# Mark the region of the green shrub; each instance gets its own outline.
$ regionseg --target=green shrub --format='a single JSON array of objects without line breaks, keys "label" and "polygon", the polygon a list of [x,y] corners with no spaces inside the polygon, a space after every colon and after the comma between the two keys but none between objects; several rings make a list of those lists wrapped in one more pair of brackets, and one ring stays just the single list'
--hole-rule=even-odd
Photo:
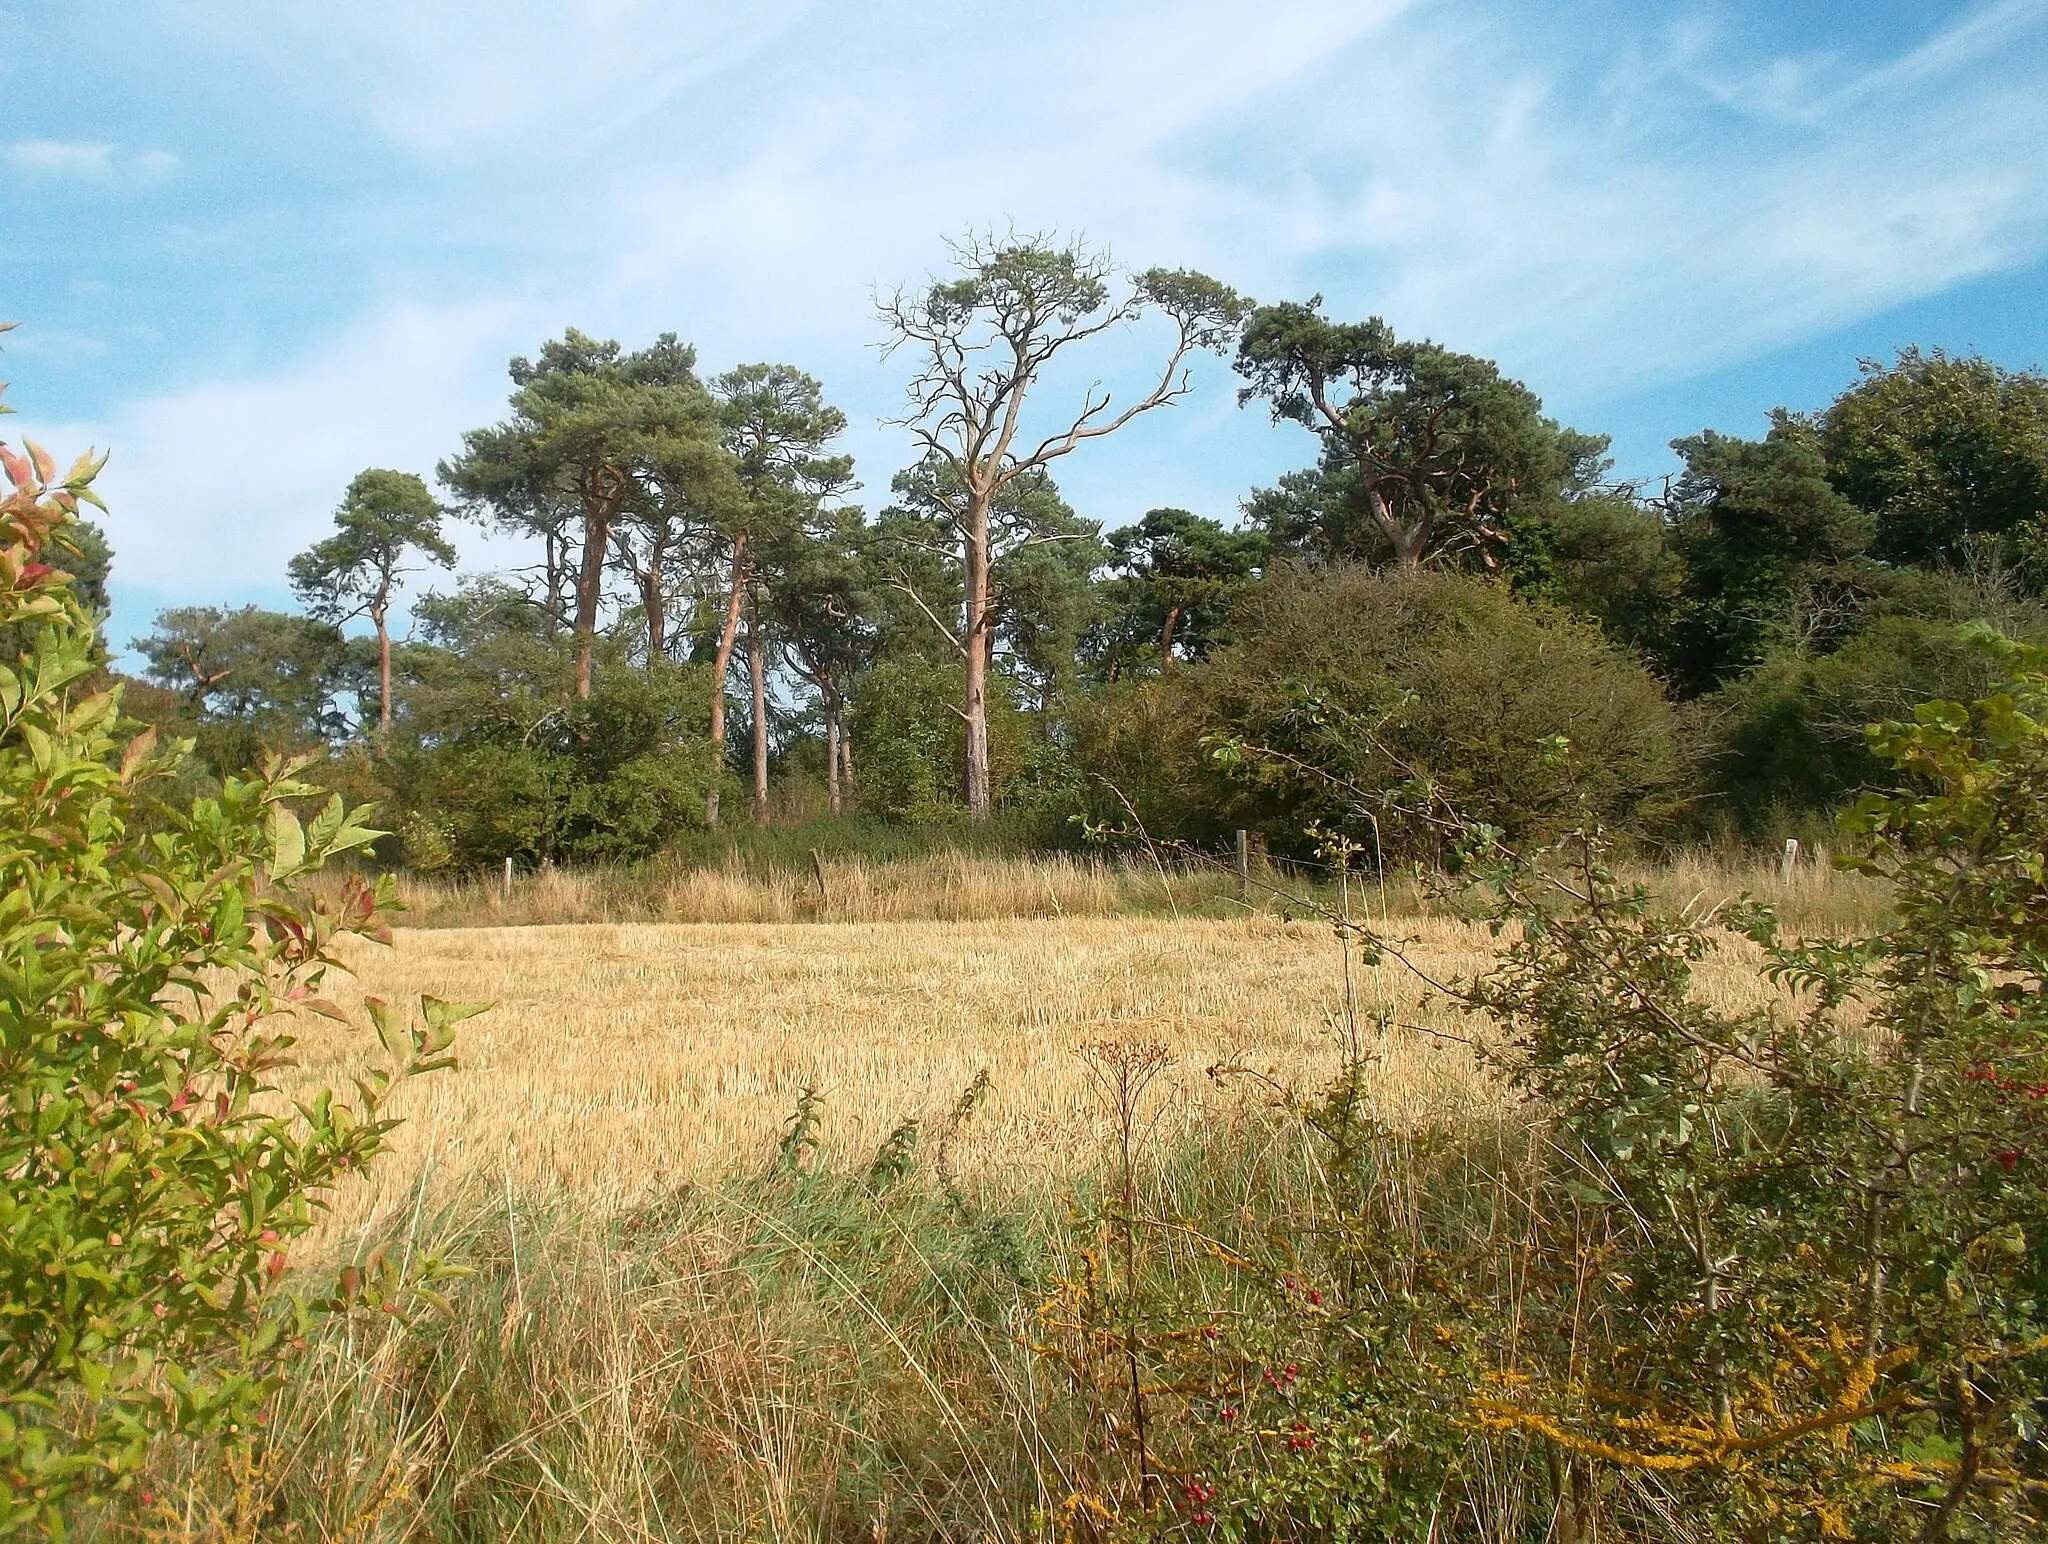
[{"label": "green shrub", "polygon": [[1910,716],[1916,703],[1933,699],[1970,700],[1996,684],[1997,663],[1967,643],[1953,622],[1891,615],[1878,619],[1834,652],[1820,657],[1779,654],[1702,704],[1709,740],[1706,814],[1723,814],[1750,839],[1779,836],[1776,826],[1809,814],[1831,815],[1884,777],[1884,762],[1869,744],[1865,729],[1873,721]]},{"label": "green shrub", "polygon": [[1870,732],[1871,749],[1908,783],[1900,792],[1866,794],[1844,823],[1854,866],[1897,886],[1894,924],[1870,940],[1781,945],[1763,908],[1732,917],[1764,946],[1771,976],[1805,995],[1803,1012],[1716,1008],[1691,990],[1691,966],[1717,944],[1714,927],[1653,915],[1643,898],[1581,860],[1562,912],[1505,868],[1501,890],[1524,933],[1469,1001],[1515,1031],[1505,1067],[1551,1116],[1576,1223],[1599,1257],[1571,1295],[1537,1293],[1523,1316],[1529,1377],[1501,1385],[1481,1413],[1601,1469],[1654,1473],[1684,1508],[1732,1538],[1965,1538],[2019,1536],[2048,1520],[2048,1458],[2038,1441],[2036,1400],[2048,1371],[2048,1207],[2037,1167],[2048,1158],[2040,1098],[2048,1046],[2048,884],[2048,653],[1990,639],[1983,650],[2007,678],[1970,707],[1938,701]]},{"label": "green shrub", "polygon": [[391,751],[376,764],[407,840],[401,855],[410,867],[427,862],[467,869],[493,868],[508,855],[527,868],[541,861],[611,863],[643,859],[703,825],[705,797],[719,775],[701,728],[708,714],[709,674],[704,666],[661,663],[650,669],[628,662],[610,645],[599,648],[592,696],[576,700],[566,689],[567,655],[541,640],[498,637],[475,662],[437,653],[406,697]]},{"label": "green shrub", "polygon": [[[1870,939],[1781,943],[1768,909],[1746,904],[1720,916],[1665,915],[1607,871],[1597,831],[1525,857],[1456,817],[1491,891],[1504,948],[1491,971],[1442,988],[1492,1030],[1475,1043],[1526,1101],[1525,1131],[1403,1132],[1368,1118],[1360,1055],[1326,1097],[1300,1110],[1323,1150],[1299,1199],[1257,1216],[1196,1218],[1212,1266],[1206,1295],[1189,1294],[1190,1271],[1133,1295],[1130,1265],[1072,1272],[1060,1300],[1070,1362],[1130,1359],[1130,1387],[1152,1401],[1153,1452],[1126,1437],[1128,1478],[1104,1491],[1104,1513],[1135,1531],[1236,1538],[1855,1540],[2040,1538],[2048,1522],[2048,1185],[2048,652],[1984,636],[1978,644],[2005,679],[1969,706],[1937,701],[1871,732],[1872,750],[1906,786],[1864,798],[1844,822],[1851,867],[1885,879],[1898,897],[1890,927]],[[1755,946],[1786,999],[1745,1008],[1696,989],[1695,969],[1715,951]],[[1162,1254],[1181,1223],[1126,1207],[1113,1230]],[[1400,956],[1398,939],[1367,939],[1367,953]]]},{"label": "green shrub", "polygon": [[1126,797],[1154,835],[1215,843],[1236,826],[1265,833],[1279,851],[1299,845],[1311,825],[1343,828],[1370,853],[1379,829],[1389,856],[1435,854],[1433,831],[1401,813],[1415,801],[1395,795],[1427,785],[1456,808],[1525,840],[1556,832],[1591,811],[1602,820],[1653,832],[1667,823],[1683,790],[1683,769],[1673,715],[1655,679],[1586,622],[1515,599],[1503,585],[1451,574],[1398,575],[1339,568],[1314,572],[1284,571],[1246,592],[1233,609],[1229,643],[1205,663],[1179,667],[1140,687],[1105,694],[1083,720],[1082,761],[1099,779],[1098,813],[1116,821]]},{"label": "green shrub", "polygon": [[[961,794],[966,741],[958,716],[949,706],[957,697],[961,670],[911,656],[878,662],[855,681],[851,730],[857,759],[856,794],[861,809],[912,824],[949,819],[964,807]],[[991,741],[998,739],[991,723]]]},{"label": "green shrub", "polygon": [[336,1013],[316,993],[340,935],[380,932],[383,894],[352,881],[332,905],[295,899],[296,878],[377,835],[336,797],[303,826],[289,802],[314,792],[281,760],[182,811],[146,811],[150,786],[174,772],[186,748],[159,749],[148,731],[123,744],[116,691],[93,691],[95,628],[62,574],[40,560],[90,491],[97,464],[85,457],[60,481],[46,455],[31,446],[28,460],[0,448],[12,492],[0,507],[0,633],[29,643],[0,677],[0,1473],[0,1530],[61,1529],[65,1500],[121,1483],[161,1433],[252,1435],[262,1400],[310,1308],[278,1291],[292,1240],[312,1226],[323,1192],[376,1156],[392,1124],[380,1112],[396,1080],[449,1064],[453,1022],[469,1010],[425,999],[423,1029],[382,1004],[372,1005],[391,1067],[364,1074],[351,1101],[321,1093],[292,1108],[276,1095],[290,1058],[293,1012]]},{"label": "green shrub", "polygon": [[[851,728],[856,759],[854,794],[859,811],[914,825],[957,824],[964,810],[965,735],[959,707],[962,668],[905,655],[878,661],[855,680]],[[1027,714],[1017,706],[1018,682],[1001,672],[991,679],[988,724],[991,783],[996,806],[1012,822],[1058,830],[1080,806],[1079,778],[1050,714]]]}]

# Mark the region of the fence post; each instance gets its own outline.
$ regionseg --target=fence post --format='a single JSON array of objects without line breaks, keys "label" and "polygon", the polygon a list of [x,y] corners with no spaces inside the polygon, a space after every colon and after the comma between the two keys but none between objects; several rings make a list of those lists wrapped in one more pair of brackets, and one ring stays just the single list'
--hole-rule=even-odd
[{"label": "fence post", "polygon": [[513,858],[508,855],[503,860],[502,898],[507,902],[511,899],[514,862]]},{"label": "fence post", "polygon": [[1248,833],[1242,828],[1235,832],[1235,855],[1239,894],[1241,899],[1248,897],[1250,886],[1250,871]]},{"label": "fence post", "polygon": [[811,863],[821,902],[829,905],[829,895],[825,871],[820,851],[814,847],[810,851]]},{"label": "fence post", "polygon": [[1779,880],[1781,884],[1789,884],[1793,877],[1799,856],[1800,844],[1797,839],[1788,838],[1785,842],[1779,868]]}]

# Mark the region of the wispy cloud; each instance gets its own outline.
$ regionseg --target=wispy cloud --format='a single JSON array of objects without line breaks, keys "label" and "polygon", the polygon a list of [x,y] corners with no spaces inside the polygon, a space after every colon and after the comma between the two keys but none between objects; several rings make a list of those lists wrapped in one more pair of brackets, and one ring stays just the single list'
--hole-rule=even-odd
[{"label": "wispy cloud", "polygon": [[[1062,61],[1012,96],[909,50],[842,74],[807,73],[801,95],[755,82],[779,107],[713,156],[656,155],[605,181],[590,214],[613,258],[602,285],[629,315],[671,314],[715,294],[714,318],[772,330],[790,318],[814,341],[866,328],[865,283],[915,274],[936,256],[935,233],[974,224],[1081,227],[1135,261],[1191,261],[1266,294],[1324,289],[1339,310],[1384,312],[1401,327],[1506,356],[1541,384],[1605,392],[1707,370],[2048,251],[2048,74],[2042,68],[2048,6],[2007,2],[1970,12],[1902,56],[1854,68],[1844,59],[1761,53],[1709,28],[1651,38],[1588,24],[1537,32],[1532,9],[1513,5],[1270,5],[1251,23],[1238,6],[1183,4],[1169,29],[1116,7],[1053,15]],[[948,59],[999,57],[1015,31],[987,17],[958,17]],[[827,26],[797,67],[856,44]]]},{"label": "wispy cloud", "polygon": [[113,146],[108,144],[39,139],[20,139],[7,144],[4,149],[5,160],[12,169],[35,176],[87,180],[102,180],[113,176]]},{"label": "wispy cloud", "polygon": [[109,143],[26,138],[0,145],[0,156],[13,171],[35,178],[83,182],[158,181],[175,173],[181,164],[178,157],[168,151],[152,150],[125,155]]},{"label": "wispy cloud", "polygon": [[[904,445],[876,423],[900,404],[900,368],[877,359],[870,287],[915,280],[944,259],[939,237],[971,226],[1080,231],[1130,262],[1198,265],[1267,299],[1323,291],[1332,308],[1497,356],[1541,390],[1594,397],[1712,370],[2048,252],[2048,2],[1989,0],[1885,49],[1848,24],[1739,25],[1730,0],[1700,0],[1680,13],[1596,0],[1192,0],[1171,7],[1061,0],[1019,9],[958,0],[883,0],[857,7],[779,0],[757,6],[650,0],[367,0],[353,6],[151,0],[165,69],[254,81],[265,120],[326,149],[248,196],[249,207],[289,207],[279,187],[349,185],[304,250],[221,251],[261,277],[311,263],[362,312],[321,337],[257,336],[232,376],[160,391],[109,414],[123,567],[199,593],[228,594],[311,538],[349,474],[369,463],[425,467],[503,402],[502,360],[570,322],[637,341],[670,327],[697,341],[708,365],[775,356],[816,369],[854,418],[868,488],[883,489]],[[1219,511],[1304,448],[1233,408],[1220,370],[1197,401],[1062,473],[1090,513],[1117,520],[1164,501]],[[109,123],[105,142],[16,141],[8,164],[81,179],[142,175],[149,159],[112,149],[158,130]],[[189,480],[185,442],[226,437],[247,489],[228,501]],[[1138,374],[1157,343],[1137,333],[1096,362],[1112,385]]]},{"label": "wispy cloud", "polygon": [[[1457,344],[1503,352],[1552,383],[1610,390],[1713,368],[2048,251],[2048,89],[2043,89],[2048,8],[2037,4],[1973,13],[1907,56],[1820,84],[1804,63],[1734,53],[1707,34],[1685,35],[1661,61],[1624,40],[1607,67],[1481,24],[1472,11],[1441,7],[1376,50],[1372,109],[1329,115],[1313,128],[1312,174],[1264,194],[1267,228],[1295,226],[1297,262],[1322,283]],[[1726,113],[1729,93],[1714,84],[1739,73],[1801,97],[1800,111]]]},{"label": "wispy cloud", "polygon": [[104,339],[87,332],[43,326],[32,326],[6,334],[5,342],[8,353],[33,359],[58,359],[73,363],[102,357],[108,352],[108,344]]},{"label": "wispy cloud", "polygon": [[128,158],[124,164],[124,170],[137,181],[154,182],[170,178],[180,170],[182,163],[179,157],[170,152],[161,150],[147,150]]},{"label": "wispy cloud", "polygon": [[[502,414],[504,361],[539,324],[513,306],[484,304],[435,310],[405,305],[367,316],[341,336],[258,377],[208,383],[144,400],[96,422],[26,425],[29,434],[66,456],[93,444],[113,451],[98,488],[110,508],[103,521],[117,554],[117,581],[152,598],[219,601],[280,583],[289,557],[322,535],[343,487],[366,464],[391,466],[432,476],[436,461],[457,447],[461,430]],[[140,628],[147,616],[120,615],[115,630]],[[10,420],[4,432],[12,440],[23,420]]]},{"label": "wispy cloud", "polygon": [[512,149],[554,160],[617,134],[701,83],[785,38],[810,8],[806,0],[753,0],[743,5],[666,0],[363,0],[343,7],[309,0],[284,0],[254,13],[234,0],[193,0],[180,7],[180,21],[206,35],[210,47],[260,66],[280,66],[329,110],[354,115],[407,149],[432,157],[501,156]]}]

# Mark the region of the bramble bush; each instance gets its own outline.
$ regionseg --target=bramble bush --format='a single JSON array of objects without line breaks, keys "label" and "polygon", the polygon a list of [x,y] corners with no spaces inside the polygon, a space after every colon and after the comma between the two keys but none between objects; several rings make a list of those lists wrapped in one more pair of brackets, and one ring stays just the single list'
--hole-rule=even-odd
[{"label": "bramble bush", "polygon": [[[1747,902],[1713,915],[1661,915],[1644,889],[1615,879],[1596,827],[1530,855],[1438,808],[1416,813],[1457,830],[1467,883],[1488,894],[1498,962],[1478,978],[1432,984],[1472,1015],[1478,1051],[1525,1100],[1526,1124],[1495,1132],[1394,1130],[1373,1120],[1360,1093],[1369,1035],[1356,1034],[1344,1077],[1320,1099],[1291,1102],[1317,1154],[1295,1182],[1238,1211],[1175,1217],[1127,1200],[1104,1223],[1121,1246],[1084,1257],[1049,1304],[1050,1350],[1081,1372],[1120,1459],[1074,1513],[1078,1532],[1215,1538],[1853,1540],[1989,1540],[2043,1537],[2048,1521],[2048,652],[1978,632],[2004,681],[1974,703],[1933,702],[1869,735],[1899,786],[1865,796],[1841,823],[1853,849],[1841,861],[1894,887],[1893,921],[1871,938],[1785,940],[1768,908]],[[1720,950],[1745,955],[1784,992],[1763,1007],[1735,1007],[1698,989],[1697,967]],[[1369,955],[1405,960],[1405,943],[1333,918]]]},{"label": "bramble bush", "polygon": [[288,1248],[313,1225],[324,1193],[375,1158],[392,1128],[384,1102],[400,1080],[452,1064],[453,1024],[477,1009],[423,998],[419,1023],[380,1001],[369,1006],[391,1064],[358,1079],[352,1099],[324,1091],[293,1105],[281,1096],[298,1012],[340,1016],[318,993],[343,935],[383,936],[390,887],[351,879],[334,900],[297,897],[295,880],[378,835],[336,797],[303,824],[291,804],[314,793],[282,759],[181,811],[150,807],[152,785],[171,776],[188,748],[125,735],[117,691],[102,688],[92,619],[53,561],[101,463],[87,456],[62,475],[32,443],[24,456],[0,446],[10,491],[0,505],[0,635],[27,640],[18,658],[0,667],[0,1532],[63,1532],[69,1508],[122,1486],[163,1435],[257,1441],[263,1402],[312,1315],[365,1302],[405,1312],[410,1302],[390,1270],[351,1273],[320,1302],[284,1290]]},{"label": "bramble bush", "polygon": [[[1616,885],[1585,841],[1574,873],[1549,880],[1563,909],[1547,907],[1512,865],[1494,864],[1492,880],[1522,934],[1467,1002],[1509,1029],[1504,1068],[1550,1115],[1561,1186],[1599,1235],[1600,1268],[1553,1305],[1549,1365],[1507,1366],[1478,1411],[1484,1423],[1539,1437],[1588,1466],[1653,1476],[1683,1514],[1716,1520],[1721,1536],[1945,1539],[2020,1536],[2048,1520],[2048,1459],[2038,1430],[2048,1354],[2048,1190],[2044,1190],[2048,947],[2048,653],[1978,633],[2005,680],[1975,704],[1924,703],[1911,723],[1874,726],[1871,747],[1902,779],[1894,792],[1866,794],[1841,824],[1855,846],[1845,863],[1894,885],[1894,922],[1870,939],[1783,941],[1763,906],[1704,921],[1656,917],[1640,890]],[[1763,949],[1766,973],[1805,1006],[1734,1014],[1701,1001],[1690,972],[1734,927]]]}]

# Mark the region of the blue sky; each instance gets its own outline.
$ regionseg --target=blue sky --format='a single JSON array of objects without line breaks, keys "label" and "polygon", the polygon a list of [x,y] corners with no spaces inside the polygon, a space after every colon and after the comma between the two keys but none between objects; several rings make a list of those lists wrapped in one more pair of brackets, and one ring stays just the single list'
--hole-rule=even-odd
[{"label": "blue sky", "polygon": [[[1568,423],[1613,434],[1622,471],[1651,477],[1671,466],[1666,441],[1705,426],[1756,433],[1773,403],[1816,408],[1854,377],[1855,361],[1913,343],[1983,351],[2016,368],[2048,365],[2048,0],[1821,0],[1670,5],[1612,0],[1265,0],[1249,3],[685,3],[681,0],[266,0],[0,0],[0,315],[19,321],[0,364],[25,428],[59,452],[109,445],[118,641],[167,603],[283,598],[284,561],[320,534],[349,475],[367,464],[429,470],[465,429],[501,415],[505,361],[571,324],[637,344],[666,329],[697,342],[706,367],[784,358],[813,370],[849,414],[867,501],[878,505],[908,446],[883,420],[900,406],[905,366],[879,356],[871,295],[942,265],[945,236],[973,226],[1080,232],[1132,265],[1198,266],[1265,300],[1324,293],[1331,309],[1498,358]],[[1195,398],[1063,463],[1060,480],[1082,513],[1116,524],[1163,503],[1229,516],[1245,489],[1311,457],[1306,434],[1237,408],[1221,364],[1201,371]],[[1089,366],[1113,385],[1136,383],[1161,340],[1138,328]],[[518,561],[518,553],[468,534],[469,566]]]}]

